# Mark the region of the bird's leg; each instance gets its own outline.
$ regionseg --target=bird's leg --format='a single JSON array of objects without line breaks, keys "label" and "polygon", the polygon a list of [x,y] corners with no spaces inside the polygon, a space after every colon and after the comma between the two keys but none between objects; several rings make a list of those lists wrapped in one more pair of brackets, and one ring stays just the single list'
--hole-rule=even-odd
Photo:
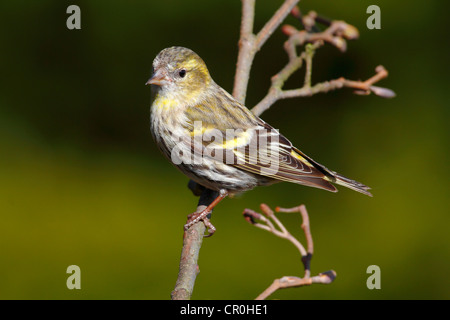
[{"label": "bird's leg", "polygon": [[227,191],[223,189],[221,189],[218,196],[203,210],[199,212],[195,212],[189,215],[188,214],[188,219],[186,224],[184,225],[184,229],[187,230],[191,226],[201,220],[203,221],[205,225],[208,229],[209,235],[207,236],[211,236],[214,233],[216,229],[212,224],[207,217],[207,215],[211,213],[214,207],[228,195]]}]

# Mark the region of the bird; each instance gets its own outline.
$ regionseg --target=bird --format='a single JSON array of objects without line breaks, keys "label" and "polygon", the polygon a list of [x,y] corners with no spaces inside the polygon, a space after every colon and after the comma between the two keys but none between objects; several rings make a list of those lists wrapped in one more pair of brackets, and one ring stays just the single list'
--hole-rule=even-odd
[{"label": "bird", "polygon": [[154,141],[165,157],[189,178],[204,187],[216,191],[218,195],[213,202],[202,211],[190,214],[184,227],[185,231],[198,221],[203,221],[211,236],[216,230],[207,216],[218,203],[229,195],[239,194],[259,186],[264,186],[283,181],[338,192],[334,184],[340,185],[370,196],[369,187],[329,169],[315,161],[297,148],[284,136],[269,124],[254,114],[244,105],[238,101],[224,89],[214,82],[205,63],[200,56],[190,49],[178,45],[161,50],[155,58],[152,65],[152,75],[145,85],[151,85],[153,94],[150,112],[150,128]]}]

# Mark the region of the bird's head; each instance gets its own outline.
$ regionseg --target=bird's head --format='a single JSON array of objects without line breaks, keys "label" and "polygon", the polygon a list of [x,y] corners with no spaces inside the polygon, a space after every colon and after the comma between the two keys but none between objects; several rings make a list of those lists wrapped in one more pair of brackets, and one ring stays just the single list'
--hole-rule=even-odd
[{"label": "bird's head", "polygon": [[150,84],[157,87],[157,90],[161,90],[166,93],[175,94],[181,98],[186,99],[194,98],[204,90],[211,84],[212,80],[205,63],[195,52],[189,49],[177,46],[164,49],[157,55],[153,62],[153,74],[146,84]]}]

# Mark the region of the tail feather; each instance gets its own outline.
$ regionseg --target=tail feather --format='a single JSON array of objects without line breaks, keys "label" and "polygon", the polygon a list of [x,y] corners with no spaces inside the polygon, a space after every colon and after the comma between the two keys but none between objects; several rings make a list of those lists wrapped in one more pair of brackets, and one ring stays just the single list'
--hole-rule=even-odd
[{"label": "tail feather", "polygon": [[300,154],[310,162],[314,167],[320,171],[325,175],[324,179],[333,183],[344,186],[353,190],[372,197],[372,195],[369,191],[371,188],[361,183],[343,176],[335,172],[328,169],[324,166],[318,163],[303,153],[299,149],[294,148],[295,151]]},{"label": "tail feather", "polygon": [[369,196],[372,197],[372,194],[368,191],[371,188],[359,182],[352,180],[341,175],[337,173],[333,172],[333,176],[335,180],[334,182],[339,185],[341,185],[351,189]]}]

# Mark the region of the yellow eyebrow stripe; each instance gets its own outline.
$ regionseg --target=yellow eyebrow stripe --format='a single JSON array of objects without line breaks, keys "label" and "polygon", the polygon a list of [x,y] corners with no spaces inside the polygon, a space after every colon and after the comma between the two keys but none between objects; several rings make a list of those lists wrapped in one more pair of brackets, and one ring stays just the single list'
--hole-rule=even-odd
[{"label": "yellow eyebrow stripe", "polygon": [[187,69],[191,69],[197,67],[199,65],[198,61],[194,58],[192,59],[191,59],[183,63],[183,67],[185,67]]}]

